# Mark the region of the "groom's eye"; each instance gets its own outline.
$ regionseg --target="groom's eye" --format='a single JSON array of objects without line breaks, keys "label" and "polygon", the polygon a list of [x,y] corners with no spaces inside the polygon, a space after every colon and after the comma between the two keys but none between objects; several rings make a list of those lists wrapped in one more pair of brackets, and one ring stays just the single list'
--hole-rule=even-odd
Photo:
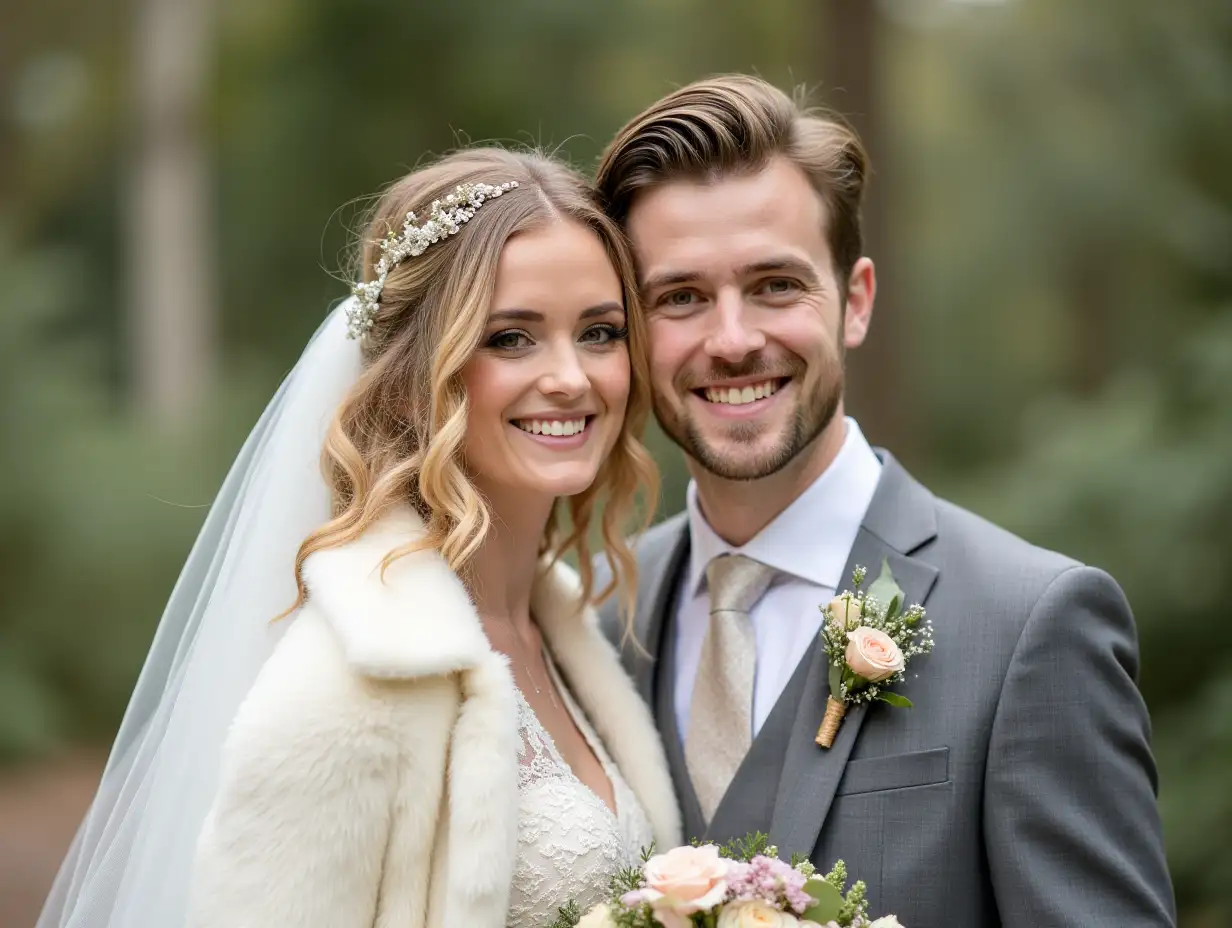
[{"label": "groom's eye", "polygon": [[766,281],[762,284],[761,289],[766,293],[773,296],[777,296],[786,295],[794,292],[800,288],[797,282],[788,278],[774,278]]},{"label": "groom's eye", "polygon": [[692,291],[686,290],[678,290],[667,293],[660,298],[659,304],[670,307],[686,307],[692,305],[695,301],[696,294]]}]

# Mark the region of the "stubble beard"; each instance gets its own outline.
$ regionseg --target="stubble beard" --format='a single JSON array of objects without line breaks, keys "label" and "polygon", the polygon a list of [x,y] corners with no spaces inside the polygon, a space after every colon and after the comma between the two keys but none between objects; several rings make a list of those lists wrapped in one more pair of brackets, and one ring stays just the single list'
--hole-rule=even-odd
[{"label": "stubble beard", "polygon": [[[655,390],[653,409],[656,419],[666,435],[708,472],[723,479],[738,481],[751,481],[768,477],[782,470],[809,448],[833,420],[843,396],[843,370],[841,360],[827,357],[814,385],[804,392],[808,380],[804,363],[798,361],[791,379],[802,389],[781,439],[769,451],[749,459],[742,455],[727,454],[708,443],[699,425],[684,406],[679,415],[669,410]],[[764,433],[764,427],[754,423],[735,422],[726,427],[726,442],[745,447],[754,445]],[[746,370],[739,373],[728,372],[723,375],[732,378],[762,372],[757,370]],[[687,395],[687,389],[679,388],[676,395]]]}]

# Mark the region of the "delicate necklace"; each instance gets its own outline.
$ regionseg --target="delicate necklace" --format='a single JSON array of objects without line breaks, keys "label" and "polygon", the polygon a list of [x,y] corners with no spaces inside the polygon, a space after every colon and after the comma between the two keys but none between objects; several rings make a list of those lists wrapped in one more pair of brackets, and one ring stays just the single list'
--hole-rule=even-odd
[{"label": "delicate necklace", "polygon": [[[542,690],[536,677],[524,655],[525,648],[516,630],[512,627],[512,623],[505,622],[509,632],[513,647],[516,652],[515,658],[521,665],[536,695],[542,696]],[[554,708],[559,708],[555,695],[555,688],[552,684],[549,672],[549,678],[546,684],[549,698]],[[546,653],[541,651],[544,656],[546,666]]]},{"label": "delicate necklace", "polygon": [[[529,664],[525,659],[520,657],[520,661],[537,695],[542,695],[542,692]],[[555,697],[555,690],[549,673],[549,678],[545,684],[548,691],[549,698],[554,708],[560,708]]]}]

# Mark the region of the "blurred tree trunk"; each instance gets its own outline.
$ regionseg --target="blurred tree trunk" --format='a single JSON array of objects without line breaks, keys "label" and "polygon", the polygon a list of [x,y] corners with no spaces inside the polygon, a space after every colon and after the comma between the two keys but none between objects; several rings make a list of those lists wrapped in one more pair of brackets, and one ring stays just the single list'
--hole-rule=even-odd
[{"label": "blurred tree trunk", "polygon": [[863,347],[848,355],[848,407],[872,442],[886,446],[900,456],[908,453],[911,442],[903,372],[904,312],[897,293],[896,238],[892,233],[892,219],[887,222],[887,205],[892,202],[893,168],[883,119],[884,99],[879,61],[883,25],[874,0],[826,0],[822,49],[823,90],[826,104],[847,118],[862,138],[873,167],[864,205],[865,254],[873,259],[877,268],[878,288],[871,331]]},{"label": "blurred tree trunk", "polygon": [[214,262],[210,159],[204,139],[203,126],[212,38],[211,0],[139,0],[135,10],[136,136],[132,161],[128,210],[128,245],[132,303],[130,325],[137,402],[142,412],[164,431],[185,427],[200,408],[210,385],[214,363]]}]

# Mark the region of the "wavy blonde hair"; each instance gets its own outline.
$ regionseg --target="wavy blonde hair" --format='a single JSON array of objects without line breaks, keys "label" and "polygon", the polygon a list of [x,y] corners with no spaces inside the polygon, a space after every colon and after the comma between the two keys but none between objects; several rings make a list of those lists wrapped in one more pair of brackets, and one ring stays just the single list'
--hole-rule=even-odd
[{"label": "wavy blonde hair", "polygon": [[[386,554],[381,569],[415,550],[436,549],[460,577],[487,535],[492,521],[487,503],[468,478],[462,452],[469,408],[460,372],[479,345],[488,318],[501,251],[511,236],[561,219],[582,224],[599,236],[621,281],[629,331],[630,391],[624,424],[594,483],[582,493],[556,503],[539,547],[554,560],[572,550],[577,555],[583,603],[603,599],[617,590],[628,622],[636,599],[636,562],[624,535],[624,524],[643,493],[641,529],[649,522],[657,499],[658,471],[640,439],[650,406],[646,324],[640,306],[632,255],[619,227],[602,212],[591,187],[572,169],[541,153],[479,148],[454,153],[395,182],[380,196],[360,244],[363,280],[373,280],[383,238],[400,229],[409,210],[424,216],[433,200],[445,197],[460,184],[517,182],[517,188],[485,203],[459,232],[398,265],[387,277],[373,326],[363,341],[364,371],[332,419],[323,450],[322,467],[332,491],[334,518],[305,538],[296,557],[297,607],[308,598],[301,567],[312,553],[355,540],[394,505],[408,501],[425,521],[425,536]],[[589,534],[596,518],[613,581],[595,595]]]}]

